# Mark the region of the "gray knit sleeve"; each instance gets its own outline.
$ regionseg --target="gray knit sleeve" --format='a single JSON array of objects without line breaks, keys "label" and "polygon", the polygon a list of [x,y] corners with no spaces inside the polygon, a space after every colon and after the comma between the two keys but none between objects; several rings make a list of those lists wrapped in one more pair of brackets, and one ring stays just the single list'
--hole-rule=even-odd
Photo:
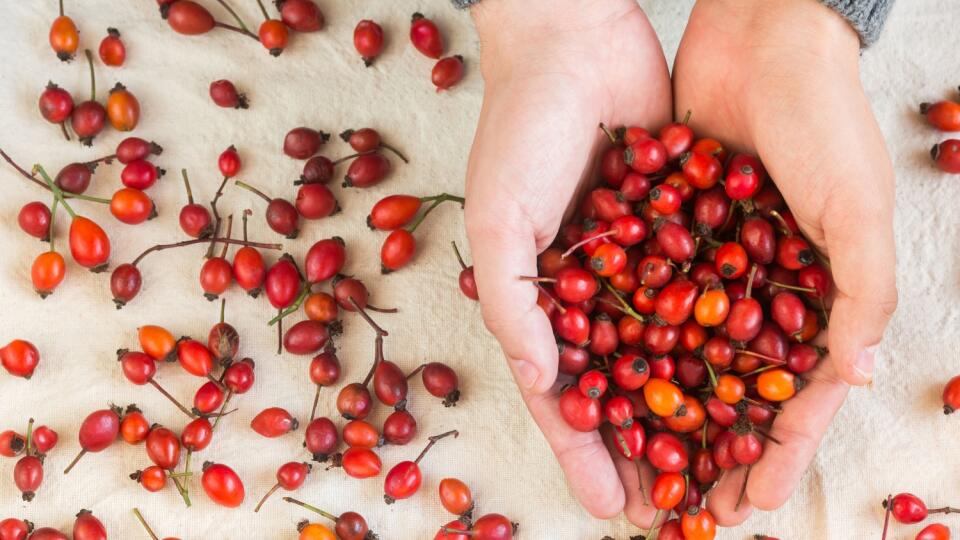
[{"label": "gray knit sleeve", "polygon": [[[868,46],[877,40],[886,18],[895,0],[820,0],[826,5],[832,8],[845,17],[858,33],[864,46]],[[462,9],[477,3],[481,0],[451,0],[455,6]]]},{"label": "gray knit sleeve", "polygon": [[877,40],[889,12],[895,0],[820,0],[826,5],[835,10],[844,17],[859,34],[864,47],[869,46]]}]

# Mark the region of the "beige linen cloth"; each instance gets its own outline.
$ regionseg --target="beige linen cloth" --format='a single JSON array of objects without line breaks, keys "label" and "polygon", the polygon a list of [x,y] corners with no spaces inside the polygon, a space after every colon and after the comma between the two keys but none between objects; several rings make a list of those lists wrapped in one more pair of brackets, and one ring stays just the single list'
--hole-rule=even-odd
[{"label": "beige linen cloth", "polygon": [[[159,17],[153,1],[66,0],[67,10],[80,25],[83,46],[96,49],[108,25],[119,28],[128,47],[128,64],[120,69],[97,66],[99,98],[120,80],[140,98],[144,116],[135,134],[161,143],[166,151],[155,161],[169,172],[150,191],[161,217],[141,226],[123,226],[97,205],[78,202],[75,208],[101,222],[112,236],[112,265],[128,261],[151,244],[179,240],[177,213],[185,198],[178,170],[189,168],[196,198],[209,201],[218,183],[216,157],[229,144],[237,144],[245,164],[241,178],[274,196],[293,197],[301,163],[282,156],[280,144],[287,129],[304,124],[335,133],[350,127],[374,126],[413,158],[408,166],[391,156],[395,173],[381,185],[368,190],[333,188],[345,211],[331,218],[305,224],[300,241],[283,241],[286,250],[301,258],[313,240],[339,234],[350,246],[346,272],[365,280],[377,305],[399,307],[400,314],[376,316],[389,331],[385,355],[407,370],[429,359],[455,365],[464,384],[461,406],[448,409],[413,383],[409,407],[419,419],[420,434],[411,446],[383,448],[384,469],[418,454],[427,435],[457,428],[462,437],[442,441],[424,462],[425,483],[418,497],[386,506],[381,477],[361,482],[319,466],[296,496],[334,512],[360,511],[384,540],[426,539],[449,519],[437,501],[437,483],[445,476],[457,476],[472,486],[482,512],[501,512],[521,523],[521,538],[596,540],[608,534],[622,540],[639,532],[622,519],[605,522],[588,517],[572,499],[551,453],[518,397],[497,345],[482,326],[478,306],[460,295],[450,240],[465,244],[462,213],[454,204],[444,205],[418,230],[419,252],[412,266],[385,277],[379,274],[378,252],[384,233],[368,231],[363,219],[375,201],[389,193],[462,193],[467,156],[484,89],[478,70],[478,42],[468,14],[454,11],[447,1],[320,0],[329,23],[323,33],[296,36],[280,58],[271,58],[258,43],[222,30],[195,39],[174,34]],[[131,305],[117,312],[109,298],[108,275],[94,275],[68,262],[68,278],[52,297],[40,302],[29,286],[30,263],[44,245],[18,231],[15,214],[23,203],[50,197],[4,165],[0,166],[3,263],[0,267],[0,342],[19,337],[35,342],[44,359],[32,382],[0,375],[0,429],[24,429],[30,415],[60,432],[61,442],[48,459],[45,480],[34,503],[22,503],[12,481],[13,460],[0,459],[0,517],[15,516],[68,531],[77,510],[89,508],[104,521],[113,538],[145,539],[130,510],[138,505],[161,537],[296,539],[295,523],[311,515],[274,497],[258,515],[252,511],[257,499],[271,487],[279,464],[307,457],[301,447],[302,431],[271,441],[253,434],[248,422],[262,408],[282,405],[305,421],[314,391],[306,374],[309,359],[275,354],[276,334],[264,323],[273,315],[265,299],[252,300],[235,288],[228,293],[227,318],[242,332],[242,353],[258,361],[255,390],[233,401],[241,409],[224,420],[213,444],[193,461],[215,460],[233,466],[246,483],[247,501],[236,511],[217,507],[203,495],[198,479],[189,481],[194,507],[186,509],[174,489],[150,495],[126,476],[150,464],[143,450],[120,443],[100,454],[87,455],[69,477],[60,473],[78,449],[77,429],[84,415],[109,403],[138,403],[150,420],[180,429],[186,419],[154,390],[125,382],[114,357],[116,348],[137,346],[136,327],[147,323],[168,326],[175,334],[203,337],[217,316],[217,305],[202,298],[197,280],[203,249],[196,247],[153,254],[143,262],[144,289]],[[939,387],[958,370],[960,282],[959,180],[933,171],[926,151],[942,137],[923,125],[914,110],[918,101],[949,97],[960,80],[955,27],[960,20],[960,6],[953,0],[898,1],[881,41],[863,55],[863,79],[898,169],[897,224],[901,307],[886,336],[873,389],[854,389],[792,500],[776,513],[757,513],[742,527],[721,531],[720,539],[741,539],[760,531],[786,539],[878,537],[881,499],[890,491],[913,490],[936,504],[960,504],[959,418],[942,416],[938,402]],[[5,3],[0,21],[0,146],[27,166],[38,161],[55,170],[69,162],[107,154],[123,136],[108,129],[91,150],[66,141],[36,111],[37,96],[49,79],[69,89],[79,101],[88,98],[87,68],[83,62],[60,63],[47,46],[47,31],[56,11],[54,0]],[[439,21],[450,51],[466,56],[467,78],[451,92],[436,94],[429,80],[432,63],[408,45],[409,14],[419,10]],[[340,346],[345,382],[361,379],[373,357],[373,333],[357,316],[347,315]],[[673,58],[692,1],[642,1]],[[388,36],[386,50],[372,68],[365,69],[352,46],[352,28],[361,17],[379,20]],[[279,242],[263,221],[264,202],[233,186],[219,204],[224,214],[252,208],[251,238]],[[251,99],[249,111],[219,109],[209,101],[207,85],[216,78],[231,78]],[[188,403],[200,381],[167,364],[157,379]],[[101,167],[89,192],[108,197],[120,185],[118,165]],[[261,21],[253,0],[233,0],[250,24]],[[319,411],[333,416],[336,389],[324,390]],[[323,153],[341,157],[349,147],[333,139]],[[896,527],[892,538],[912,538],[918,527]],[[56,240],[65,249],[66,218],[61,212]],[[215,1],[205,2],[220,19],[228,20]],[[379,424],[388,412],[381,406],[372,418]]]}]

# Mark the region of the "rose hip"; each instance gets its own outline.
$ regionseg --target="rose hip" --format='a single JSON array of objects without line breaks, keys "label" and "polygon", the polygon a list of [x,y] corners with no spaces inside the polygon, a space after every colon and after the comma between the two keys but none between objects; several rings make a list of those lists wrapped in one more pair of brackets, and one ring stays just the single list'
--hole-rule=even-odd
[{"label": "rose hip", "polygon": [[383,49],[384,43],[384,37],[382,28],[376,22],[369,20],[361,20],[357,25],[354,31],[353,40],[355,48],[362,58],[366,66],[369,67],[373,64],[374,59],[380,55]]},{"label": "rose hip", "polygon": [[245,109],[249,107],[249,102],[245,94],[239,92],[233,82],[224,79],[214,81],[210,84],[209,91],[210,96],[214,103],[220,107],[227,108]]},{"label": "rose hip", "polygon": [[447,90],[460,82],[464,75],[464,58],[459,55],[455,55],[438,60],[431,73],[431,79],[438,93],[442,91]]}]

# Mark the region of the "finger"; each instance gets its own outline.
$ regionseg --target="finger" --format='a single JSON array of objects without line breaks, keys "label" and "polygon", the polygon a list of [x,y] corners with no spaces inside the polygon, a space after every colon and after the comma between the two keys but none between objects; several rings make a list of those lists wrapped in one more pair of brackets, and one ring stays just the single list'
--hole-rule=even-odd
[{"label": "finger", "polygon": [[743,492],[745,484],[754,474],[753,470],[742,466],[724,472],[722,477],[717,484],[706,496],[708,508],[717,521],[718,526],[729,527],[738,525],[744,521],[751,515],[753,509],[748,492]]},{"label": "finger", "polygon": [[892,226],[892,207],[878,194],[868,195],[853,185],[843,190],[845,195],[851,188],[857,193],[843,196],[837,195],[826,211],[823,222],[825,242],[831,258],[831,268],[836,285],[836,293],[830,319],[829,346],[831,358],[841,378],[852,385],[869,384],[874,368],[876,349],[897,304],[894,244]]},{"label": "finger", "polygon": [[[894,200],[894,173],[880,132],[858,83],[849,81],[837,85],[825,95],[823,90],[812,89],[808,102],[817,105],[813,110],[782,111],[783,103],[776,105],[771,114],[786,126],[784,114],[792,121],[803,122],[796,115],[806,116],[806,131],[798,142],[796,132],[784,140],[785,135],[763,131],[764,138],[760,154],[768,164],[772,177],[784,181],[777,183],[804,231],[828,253],[836,294],[831,317],[829,347],[839,376],[850,384],[863,385],[870,381],[874,366],[876,347],[896,306],[895,255],[892,223]],[[823,141],[842,141],[851,144],[833,144]],[[796,152],[784,152],[784,148],[797,148]]]},{"label": "finger", "polygon": [[783,411],[777,416],[769,433],[782,444],[776,444],[768,439],[764,446],[764,453],[759,462],[753,466],[747,486],[747,498],[755,507],[765,510],[773,510],[785,503],[798,484],[814,455],[827,428],[846,397],[850,386],[837,375],[835,363],[823,362],[805,378],[809,383],[791,399],[782,405]]},{"label": "finger", "polygon": [[543,433],[557,458],[571,491],[580,504],[592,515],[600,519],[609,519],[619,514],[624,508],[624,488],[610,455],[598,431],[584,433],[571,429],[560,415],[557,393],[537,394],[525,393],[524,398],[531,414]]},{"label": "finger", "polygon": [[537,290],[531,283],[519,280],[520,275],[537,275],[536,260],[537,253],[533,231],[528,224],[506,222],[495,227],[468,228],[475,268],[475,276],[485,325],[501,344],[517,384],[526,392],[544,393],[551,389],[557,377],[558,353],[551,325],[542,309],[537,304]]},{"label": "finger", "polygon": [[656,514],[656,508],[650,504],[649,494],[655,475],[654,471],[646,460],[628,460],[616,449],[611,427],[607,425],[603,431],[603,438],[609,453],[613,458],[626,498],[624,513],[628,520],[636,526],[645,529],[650,527]]}]

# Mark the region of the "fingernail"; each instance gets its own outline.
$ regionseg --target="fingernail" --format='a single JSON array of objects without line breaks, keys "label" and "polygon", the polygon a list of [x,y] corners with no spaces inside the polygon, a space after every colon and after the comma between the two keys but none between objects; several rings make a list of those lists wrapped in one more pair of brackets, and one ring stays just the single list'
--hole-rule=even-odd
[{"label": "fingernail", "polygon": [[867,384],[871,382],[873,374],[875,362],[875,353],[877,349],[877,345],[873,345],[862,350],[858,355],[853,366],[854,371],[862,378],[864,383]]},{"label": "fingernail", "polygon": [[514,368],[519,383],[526,389],[532,389],[536,384],[540,374],[538,369],[530,362],[523,360],[514,361]]}]

